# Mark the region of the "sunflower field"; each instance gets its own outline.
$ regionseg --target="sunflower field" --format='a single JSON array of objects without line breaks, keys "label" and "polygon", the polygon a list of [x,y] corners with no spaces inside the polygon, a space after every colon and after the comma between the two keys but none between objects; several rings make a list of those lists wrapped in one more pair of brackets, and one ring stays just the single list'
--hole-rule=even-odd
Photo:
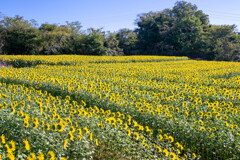
[{"label": "sunflower field", "polygon": [[161,159],[165,160],[196,159],[212,160],[211,159],[229,160],[240,159],[240,63],[232,62],[198,61],[190,60],[186,57],[142,56],[125,56],[119,57],[95,56],[59,55],[57,56],[1,56],[0,59],[10,67],[0,67],[0,160],[8,159],[12,160],[19,159],[35,160],[98,159]]}]

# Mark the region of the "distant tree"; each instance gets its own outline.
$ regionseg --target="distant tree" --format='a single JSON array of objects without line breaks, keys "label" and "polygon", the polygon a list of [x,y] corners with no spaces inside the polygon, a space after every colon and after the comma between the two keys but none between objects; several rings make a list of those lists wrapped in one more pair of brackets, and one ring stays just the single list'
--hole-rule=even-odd
[{"label": "distant tree", "polygon": [[42,47],[42,52],[45,54],[69,54],[68,51],[68,42],[70,38],[71,34],[71,29],[67,26],[64,25],[58,26],[55,24],[42,24],[39,29],[42,35],[43,44]]},{"label": "distant tree", "polygon": [[107,48],[104,46],[104,42],[105,32],[102,31],[102,29],[97,29],[91,28],[87,30],[87,33],[83,34],[80,35],[76,37],[74,41],[73,46],[75,53],[75,54],[88,55],[106,55]]},{"label": "distant tree", "polygon": [[32,26],[37,28],[39,24],[37,22],[35,19],[32,19],[28,22],[31,23]]},{"label": "distant tree", "polygon": [[[5,36],[6,30],[5,30],[3,25],[0,23],[0,54],[2,54],[2,48],[4,45],[4,39],[3,39]],[[0,13],[0,20],[2,21],[3,16],[1,12]]]},{"label": "distant tree", "polygon": [[79,50],[82,50],[79,47],[80,44],[78,43],[82,43],[81,38],[83,38],[83,34],[84,34],[82,30],[82,26],[80,22],[78,21],[70,22],[66,21],[67,25],[71,31],[70,37],[67,42],[68,49],[68,53],[71,54],[79,54]]},{"label": "distant tree", "polygon": [[172,12],[176,19],[174,24],[175,28],[173,32],[171,37],[173,43],[171,44],[175,46],[176,51],[180,52],[181,55],[192,56],[200,55],[202,54],[198,52],[201,47],[201,43],[204,39],[203,38],[204,29],[209,25],[209,20],[207,15],[205,14],[200,10],[198,10],[196,5],[191,5],[193,4],[183,1],[177,1],[175,5],[172,10]]},{"label": "distant tree", "polygon": [[208,52],[206,55],[206,59],[213,60],[213,59],[218,60],[232,61],[233,60],[238,57],[240,44],[239,38],[239,34],[238,36],[234,31],[234,30],[236,27],[235,25],[229,26],[231,25],[223,25],[219,26],[215,25],[211,25],[213,26],[210,26],[207,33],[208,33],[207,43],[208,45],[207,47],[209,51]]},{"label": "distant tree", "polygon": [[7,54],[34,54],[39,53],[39,51],[41,44],[41,36],[37,28],[33,27],[32,24],[27,21],[22,18],[24,17],[16,16],[14,18],[8,17],[4,17],[4,19],[0,21],[1,35],[1,41],[4,41],[3,52]]},{"label": "distant tree", "polygon": [[106,55],[116,56],[119,55],[123,55],[124,53],[123,54],[123,49],[119,48],[119,42],[117,38],[116,39],[116,34],[114,33],[109,33],[105,39],[104,41],[104,45],[107,49]]},{"label": "distant tree", "polygon": [[82,34],[82,30],[81,32],[82,27],[81,23],[78,21],[71,22],[67,21],[66,20],[67,25],[71,30],[74,34],[78,35]]},{"label": "distant tree", "polygon": [[134,30],[126,29],[126,28],[124,29],[120,29],[116,34],[116,38],[119,42],[118,46],[123,49],[124,54],[127,55],[134,54],[134,51],[136,51],[137,36],[136,32],[132,31]]},{"label": "distant tree", "polygon": [[137,44],[143,54],[159,54],[159,52],[169,51],[173,49],[172,48],[171,43],[170,43],[166,41],[170,39],[167,39],[170,34],[175,27],[174,24],[174,17],[173,17],[170,9],[167,9],[161,12],[151,12],[138,15],[138,19],[136,21],[137,26],[138,24],[138,28],[136,30],[138,39],[138,43]]},{"label": "distant tree", "polygon": [[177,55],[193,56],[190,54],[198,54],[199,50],[201,47],[201,43],[203,40],[203,33],[205,28],[209,23],[208,16],[201,11],[197,9],[197,6],[187,2],[183,1],[178,1],[172,9],[166,9],[161,12],[151,12],[142,14],[138,16],[136,23],[138,26],[137,31],[139,43],[138,44],[142,51],[148,54],[154,54]]},{"label": "distant tree", "polygon": [[209,60],[218,60],[239,61],[240,57],[240,34],[236,32],[236,25],[210,25],[208,16],[198,9],[196,5],[190,3],[185,1],[177,1],[172,9],[165,9],[160,12],[152,12],[139,14],[135,22],[137,26],[136,30],[122,29],[114,33],[104,32],[102,28],[98,29],[91,28],[86,31],[82,30],[82,26],[79,21],[71,22],[66,21],[66,25],[47,24],[42,24],[38,28],[38,23],[33,18],[29,21],[25,20],[21,16],[9,17],[5,17],[0,12],[0,54],[45,54],[49,55],[54,54],[69,54],[92,55],[134,55],[138,54],[143,55],[187,56],[191,58],[203,58]]},{"label": "distant tree", "polygon": [[90,28],[89,30],[88,28],[88,33],[83,39],[83,46],[82,44],[84,54],[87,55],[106,55],[107,48],[104,46],[104,42],[105,32],[102,31],[102,29],[98,29]]},{"label": "distant tree", "polygon": [[42,24],[39,28],[40,31],[45,32],[49,32],[54,31],[59,27],[55,24]]}]

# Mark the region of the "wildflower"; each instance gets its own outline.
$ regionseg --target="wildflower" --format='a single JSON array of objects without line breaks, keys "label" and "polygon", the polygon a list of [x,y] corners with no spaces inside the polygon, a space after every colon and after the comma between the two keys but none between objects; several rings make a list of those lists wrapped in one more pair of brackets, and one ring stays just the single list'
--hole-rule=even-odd
[{"label": "wildflower", "polygon": [[11,160],[15,160],[15,157],[12,152],[8,152],[7,154],[7,158],[9,158]]},{"label": "wildflower", "polygon": [[96,143],[97,147],[99,144],[98,143],[98,139],[96,139]]},{"label": "wildflower", "polygon": [[64,127],[63,123],[59,123],[58,125],[60,129],[59,128],[59,132],[63,132],[64,131]]},{"label": "wildflower", "polygon": [[182,107],[186,106],[187,104],[186,100],[185,102],[182,103]]},{"label": "wildflower", "polygon": [[68,140],[67,138],[64,142],[64,149],[66,149],[69,138]]},{"label": "wildflower", "polygon": [[171,136],[168,137],[171,143],[174,142],[174,138]]},{"label": "wildflower", "polygon": [[50,130],[50,124],[48,123],[46,123],[46,127],[48,128],[45,129]]},{"label": "wildflower", "polygon": [[169,158],[173,160],[176,158],[176,157],[175,153],[171,152],[170,151]]},{"label": "wildflower", "polygon": [[195,159],[197,157],[195,153],[192,154]]},{"label": "wildflower", "polygon": [[197,113],[199,114],[198,115],[201,117],[203,116],[203,112],[201,111]]},{"label": "wildflower", "polygon": [[225,122],[225,126],[228,127],[229,127],[229,126],[228,122]]},{"label": "wildflower", "polygon": [[51,157],[50,156],[50,160],[55,160],[55,155],[53,151],[49,151],[48,153]]},{"label": "wildflower", "polygon": [[166,140],[168,140],[168,136],[165,134],[163,135]]},{"label": "wildflower", "polygon": [[146,128],[146,132],[151,132],[151,131],[148,126],[144,127]]},{"label": "wildflower", "polygon": [[93,140],[92,135],[92,131],[90,134],[90,140],[92,141]]},{"label": "wildflower", "polygon": [[165,148],[163,151],[163,152],[166,158],[169,154],[169,153]]},{"label": "wildflower", "polygon": [[127,128],[128,136],[131,136],[131,131],[132,130],[128,129]]},{"label": "wildflower", "polygon": [[6,143],[5,138],[5,137],[2,133],[1,140],[4,145]]},{"label": "wildflower", "polygon": [[42,127],[44,127],[45,122],[44,121],[43,119],[41,122]]},{"label": "wildflower", "polygon": [[77,129],[79,135],[82,136],[82,131],[80,127],[79,129]]},{"label": "wildflower", "polygon": [[13,106],[11,108],[12,110],[13,115],[15,113],[15,109]]},{"label": "wildflower", "polygon": [[30,127],[29,126],[29,122],[27,121],[24,122],[26,128]]},{"label": "wildflower", "polygon": [[31,155],[27,157],[27,160],[36,160],[36,158],[35,153],[31,152],[30,154]]},{"label": "wildflower", "polygon": [[117,122],[121,125],[122,124],[122,120],[119,118],[117,118]]},{"label": "wildflower", "polygon": [[179,113],[180,109],[178,108],[176,108],[176,112]]},{"label": "wildflower", "polygon": [[160,142],[163,138],[163,137],[160,133],[159,136]]},{"label": "wildflower", "polygon": [[210,138],[213,138],[214,136],[214,134],[212,134],[211,133]]},{"label": "wildflower", "polygon": [[139,134],[136,132],[134,132],[133,135],[138,141],[139,138]]},{"label": "wildflower", "polygon": [[69,131],[69,136],[70,138],[68,139],[73,140],[74,137],[71,131]]},{"label": "wildflower", "polygon": [[35,127],[34,125],[34,129],[37,129],[38,127],[38,122],[39,124],[38,118],[35,118],[33,124],[34,122]]},{"label": "wildflower", "polygon": [[148,144],[145,144],[143,145],[149,149],[150,148]]},{"label": "wildflower", "polygon": [[90,133],[89,132],[87,127],[85,127],[82,129],[86,131],[86,134]]},{"label": "wildflower", "polygon": [[98,124],[99,129],[100,128],[103,128],[102,120],[100,124]]},{"label": "wildflower", "polygon": [[26,139],[23,141],[25,145],[25,148],[28,152],[30,150],[30,146],[29,143],[27,139]]},{"label": "wildflower", "polygon": [[6,148],[8,153],[12,153],[12,151],[8,144],[6,144],[5,147]]},{"label": "wildflower", "polygon": [[198,123],[201,125],[203,125],[203,121],[201,119]]},{"label": "wildflower", "polygon": [[176,150],[177,154],[180,154],[181,153],[179,149]]},{"label": "wildflower", "polygon": [[72,126],[71,125],[70,130],[71,132],[75,132],[75,128]]},{"label": "wildflower", "polygon": [[161,147],[157,146],[155,147],[157,148],[159,153],[162,152],[162,151]]},{"label": "wildflower", "polygon": [[205,128],[203,127],[200,128],[201,131],[205,131]]},{"label": "wildflower", "polygon": [[124,123],[124,128],[126,131],[128,127],[127,123]]}]

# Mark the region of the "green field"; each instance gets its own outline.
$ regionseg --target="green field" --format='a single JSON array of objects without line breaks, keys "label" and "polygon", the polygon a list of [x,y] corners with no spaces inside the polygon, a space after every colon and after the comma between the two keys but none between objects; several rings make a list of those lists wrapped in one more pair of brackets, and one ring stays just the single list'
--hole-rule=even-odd
[{"label": "green field", "polygon": [[190,60],[186,57],[136,56],[111,57],[87,56],[72,56],[2,56],[1,58],[8,66],[0,68],[0,159],[62,159],[146,159],[223,159],[240,159],[240,63],[234,62],[199,61]]}]

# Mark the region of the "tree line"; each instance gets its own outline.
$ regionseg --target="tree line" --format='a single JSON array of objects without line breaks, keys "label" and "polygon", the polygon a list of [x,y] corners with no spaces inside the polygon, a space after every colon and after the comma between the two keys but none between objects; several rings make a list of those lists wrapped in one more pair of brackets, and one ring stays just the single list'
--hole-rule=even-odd
[{"label": "tree line", "polygon": [[26,20],[20,16],[10,17],[6,16],[2,16],[0,20],[0,54],[15,55],[23,54],[44,55],[69,54],[86,55],[155,55],[180,56],[187,56],[191,58],[198,58],[210,60],[223,60],[236,61],[240,59],[240,34],[236,30],[236,25],[211,25],[209,21],[209,17],[202,11],[198,9],[196,5],[183,1],[177,1],[173,7],[159,12],[152,12],[139,14],[135,22],[137,27],[133,30],[125,28],[115,32],[104,32],[102,28],[98,29],[91,28],[83,30],[80,21],[68,22],[64,25],[50,24],[46,23],[38,26],[35,20]]}]

